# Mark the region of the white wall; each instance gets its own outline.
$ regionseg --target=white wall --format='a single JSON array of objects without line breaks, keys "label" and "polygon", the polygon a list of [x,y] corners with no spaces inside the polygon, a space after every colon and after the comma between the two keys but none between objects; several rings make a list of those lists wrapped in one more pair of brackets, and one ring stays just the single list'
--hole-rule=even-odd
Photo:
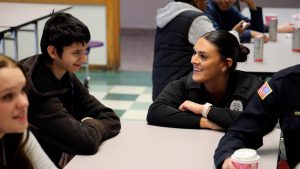
[{"label": "white wall", "polygon": [[[100,48],[95,48],[91,50],[90,57],[90,63],[93,64],[100,65],[107,64],[107,48],[106,44],[107,40],[106,33],[106,11],[105,6],[85,5],[74,5],[73,8],[67,11],[80,19],[90,28],[91,34],[93,40],[100,40],[104,42],[104,46]],[[139,28],[152,29],[156,28],[155,20],[156,14],[157,9],[164,6],[173,0],[120,0],[120,16],[121,28]],[[33,55],[35,52],[34,36],[33,33],[27,32],[19,32],[19,58],[21,59]],[[264,7],[291,7],[300,8],[300,1],[298,0],[256,0],[257,4]],[[6,41],[6,54],[13,57],[13,45],[11,41]],[[46,20],[42,20],[44,21],[39,22],[39,36],[41,36],[44,24]]]},{"label": "white wall", "polygon": [[168,3],[172,1],[173,0],[120,0],[121,26],[121,28],[156,28],[156,24],[155,20],[156,14],[157,9],[162,7],[166,5]]},{"label": "white wall", "polygon": [[[99,40],[104,42],[104,46],[100,48],[93,48],[90,52],[89,58],[91,64],[102,65],[107,63],[107,52],[106,43],[107,39],[106,34],[106,11],[105,6],[78,5],[74,5],[70,10],[64,11],[71,14],[79,19],[83,22],[88,26],[91,33],[91,40]],[[19,44],[18,42],[19,56],[19,60],[35,54],[34,34],[30,32],[25,32],[19,31],[18,36]],[[14,56],[13,42],[5,40],[6,51],[6,55],[10,56]],[[39,43],[40,41],[45,22],[49,18],[42,20],[38,23],[38,27]],[[34,28],[30,25],[24,28]]]}]

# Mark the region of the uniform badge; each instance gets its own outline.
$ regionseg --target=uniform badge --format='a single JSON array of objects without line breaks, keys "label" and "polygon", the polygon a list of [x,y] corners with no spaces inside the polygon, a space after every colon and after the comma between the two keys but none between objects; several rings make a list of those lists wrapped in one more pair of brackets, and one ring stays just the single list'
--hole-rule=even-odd
[{"label": "uniform badge", "polygon": [[260,88],[257,92],[261,99],[264,100],[271,92],[272,94],[272,90],[269,85],[268,82],[265,82]]},{"label": "uniform badge", "polygon": [[232,110],[239,111],[243,111],[243,105],[241,101],[239,100],[233,100],[230,105],[230,109]]}]

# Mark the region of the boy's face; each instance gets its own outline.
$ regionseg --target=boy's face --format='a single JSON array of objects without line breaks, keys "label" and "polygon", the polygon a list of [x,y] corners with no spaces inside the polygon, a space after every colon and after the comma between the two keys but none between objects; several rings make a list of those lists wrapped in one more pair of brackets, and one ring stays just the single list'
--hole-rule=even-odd
[{"label": "boy's face", "polygon": [[63,51],[61,57],[58,56],[56,51],[52,56],[51,56],[53,60],[52,65],[52,70],[54,67],[54,74],[59,77],[59,76],[64,74],[67,71],[73,73],[77,72],[81,67],[82,64],[86,63],[87,59],[86,53],[87,47],[87,43],[81,44],[83,43],[73,43],[72,45],[63,47]]}]

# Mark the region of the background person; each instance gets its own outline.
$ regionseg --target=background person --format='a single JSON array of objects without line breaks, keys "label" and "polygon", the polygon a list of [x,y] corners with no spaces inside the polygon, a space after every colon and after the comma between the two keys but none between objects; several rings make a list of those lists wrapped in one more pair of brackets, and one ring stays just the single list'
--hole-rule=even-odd
[{"label": "background person", "polygon": [[51,161],[42,149],[32,133],[27,130],[28,125],[27,116],[27,112],[29,103],[26,94],[26,85],[27,81],[24,73],[21,67],[14,61],[8,57],[0,55],[0,153],[0,169],[56,169],[55,165]]},{"label": "background person", "polygon": [[215,130],[227,129],[233,122],[248,103],[248,101],[257,89],[263,82],[255,76],[239,71],[235,70],[237,62],[246,62],[249,49],[239,44],[237,38],[227,31],[218,30],[207,33],[199,39],[194,47],[194,54],[190,62],[193,64],[193,72],[179,80],[174,81],[168,84],[150,107],[148,111],[147,120],[149,124],[161,126],[183,128],[207,128]]},{"label": "background person", "polygon": [[247,17],[246,17],[235,7],[234,6],[234,2],[235,4],[236,0],[207,0],[208,2],[207,8],[205,12],[206,15],[210,18],[213,23],[214,28],[218,30],[230,30],[238,23],[243,20],[249,23],[250,23],[250,27],[244,31],[241,35],[241,42],[250,42],[252,36],[252,38],[253,38],[260,35],[264,36],[264,41],[268,43],[268,38],[264,33],[264,25],[263,20],[262,9],[261,7],[257,7],[255,2],[253,1],[255,0],[240,0],[240,2],[242,2],[246,3],[249,8],[251,16],[251,19]]},{"label": "background person", "polygon": [[29,92],[28,97],[30,102],[29,111],[29,121],[31,124],[31,130],[35,135],[42,147],[54,163],[58,166],[63,152],[73,155],[77,154],[86,155],[95,154],[102,142],[118,134],[120,129],[120,122],[118,117],[113,110],[100,103],[94,96],[90,95],[88,91],[79,80],[74,73],[78,71],[83,63],[85,63],[87,58],[86,54],[87,44],[90,39],[90,33],[86,25],[76,18],[69,14],[65,13],[56,13],[46,22],[41,39],[41,48],[42,54],[33,56],[20,61],[26,69],[29,80]]}]

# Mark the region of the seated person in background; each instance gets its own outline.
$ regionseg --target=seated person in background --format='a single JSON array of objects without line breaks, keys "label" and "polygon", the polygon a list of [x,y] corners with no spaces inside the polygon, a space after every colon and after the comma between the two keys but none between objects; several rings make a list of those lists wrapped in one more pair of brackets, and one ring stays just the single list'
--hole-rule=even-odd
[{"label": "seated person in background", "polygon": [[26,93],[26,85],[27,81],[25,75],[22,68],[14,61],[6,56],[0,55],[0,146],[0,169],[56,169],[56,167],[45,153],[41,147],[32,133],[27,130],[28,125],[27,116],[28,105],[29,105]]},{"label": "seated person in background", "polygon": [[300,94],[300,64],[283,70],[273,75],[272,79],[261,86],[257,93],[252,98],[244,111],[221,139],[214,155],[215,164],[218,169],[234,169],[230,157],[236,149],[247,148],[257,149],[263,145],[263,136],[273,130],[279,119],[279,123],[283,134],[287,160],[290,167],[293,168],[300,162],[300,158],[299,154],[300,150],[300,104],[299,100]]},{"label": "seated person in background", "polygon": [[263,83],[258,77],[239,71],[235,70],[237,62],[246,62],[249,49],[239,44],[236,37],[226,31],[219,30],[210,32],[205,34],[199,39],[194,47],[194,54],[191,60],[194,70],[187,76],[168,84],[149,108],[147,118],[148,123],[152,125],[181,128],[206,128],[216,130],[227,129],[239,115],[242,110],[248,103],[248,101],[257,89]]},{"label": "seated person in background", "polygon": [[243,20],[250,23],[250,25],[249,29],[245,30],[243,34],[241,36],[241,42],[250,42],[252,36],[252,38],[253,38],[257,36],[262,35],[264,36],[264,41],[268,43],[268,37],[262,33],[264,33],[264,26],[262,12],[262,8],[256,6],[255,2],[252,0],[239,0],[242,2],[246,3],[249,8],[251,16],[251,19],[248,18],[241,14],[241,13],[237,8],[233,6],[236,0],[207,0],[208,2],[207,8],[205,12],[206,15],[210,18],[213,23],[215,29],[220,30],[218,29],[225,30],[230,30],[238,23],[242,20]]},{"label": "seated person in background", "polygon": [[45,25],[40,43],[42,54],[30,57],[20,61],[26,69],[29,81],[29,91],[28,96],[30,104],[29,109],[29,119],[31,130],[35,135],[42,147],[54,163],[58,165],[63,152],[74,155],[76,154],[89,155],[96,153],[101,143],[106,140],[118,134],[120,129],[120,122],[118,117],[113,110],[100,103],[94,96],[90,95],[88,91],[74,74],[79,70],[82,64],[86,62],[87,58],[86,54],[87,44],[90,39],[90,32],[86,25],[76,18],[69,14],[65,13],[57,13],[52,15]]},{"label": "seated person in background", "polygon": [[[152,78],[153,86],[153,90],[152,99],[154,100],[168,83],[172,81],[177,80],[192,71],[192,67],[190,60],[193,53],[193,47],[197,40],[204,34],[214,30],[212,23],[203,13],[206,7],[206,3],[205,0],[173,0],[176,2],[170,2],[163,8],[158,9],[156,18],[157,28],[155,38],[155,44]],[[243,27],[241,22],[236,25],[231,32],[232,33],[239,37],[238,33],[242,33],[245,28]]]}]

